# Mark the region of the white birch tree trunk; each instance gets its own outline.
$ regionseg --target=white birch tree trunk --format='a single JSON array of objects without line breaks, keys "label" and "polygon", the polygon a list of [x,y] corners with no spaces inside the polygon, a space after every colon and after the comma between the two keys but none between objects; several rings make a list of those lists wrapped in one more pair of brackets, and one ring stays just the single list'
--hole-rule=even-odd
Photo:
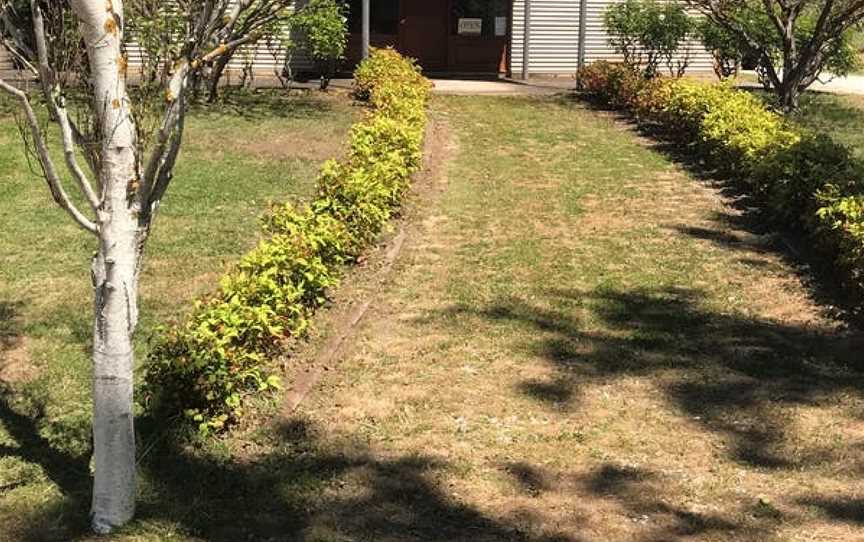
[{"label": "white birch tree trunk", "polygon": [[137,193],[140,188],[135,132],[125,85],[125,60],[122,54],[123,12],[121,0],[72,0],[72,6],[79,18],[88,55],[95,107],[102,143],[99,177],[100,194],[97,218],[99,249],[92,266],[95,315],[93,337],[93,436],[95,472],[91,516],[93,529],[99,533],[107,533],[129,521],[134,516],[136,489],[136,468],[133,399],[133,374],[134,364],[132,339],[138,320],[138,278],[141,256],[148,228],[141,214],[141,204]]}]

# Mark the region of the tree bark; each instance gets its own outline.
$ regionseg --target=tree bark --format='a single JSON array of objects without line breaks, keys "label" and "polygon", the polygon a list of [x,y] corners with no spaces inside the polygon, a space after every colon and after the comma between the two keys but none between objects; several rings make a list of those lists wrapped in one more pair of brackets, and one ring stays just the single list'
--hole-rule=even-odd
[{"label": "tree bark", "polygon": [[101,211],[108,218],[101,223],[99,250],[92,264],[94,293],[93,366],[93,433],[95,473],[91,517],[93,529],[98,533],[107,533],[129,521],[134,516],[136,491],[136,469],[133,402],[133,374],[134,364],[132,339],[138,321],[138,280],[141,258],[146,232],[130,209],[126,180],[135,177],[134,154],[128,149],[116,149],[103,158],[103,178],[107,191]]},{"label": "tree bark", "polygon": [[783,82],[782,86],[778,90],[780,106],[785,113],[793,112],[798,109],[800,95],[799,86],[796,82],[787,80]]},{"label": "tree bark", "polygon": [[124,23],[121,3],[97,0],[72,0],[72,6],[79,19],[87,52],[94,100],[93,108],[101,136],[100,194],[97,211],[99,249],[92,265],[94,291],[93,374],[93,438],[95,471],[91,515],[92,528],[98,533],[108,533],[128,522],[134,516],[136,491],[136,470],[133,407],[133,358],[132,337],[138,321],[138,275],[142,251],[148,228],[138,195],[142,176],[138,169],[136,133],[125,83],[124,61],[121,48]]},{"label": "tree bark", "polygon": [[210,75],[208,94],[207,102],[212,104],[218,99],[219,84],[232,55],[231,54],[227,54],[216,59],[212,68]]}]

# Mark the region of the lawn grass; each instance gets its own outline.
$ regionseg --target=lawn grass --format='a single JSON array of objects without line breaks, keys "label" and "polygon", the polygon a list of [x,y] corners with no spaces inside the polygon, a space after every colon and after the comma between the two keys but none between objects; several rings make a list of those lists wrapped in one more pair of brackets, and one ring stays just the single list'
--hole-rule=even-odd
[{"label": "lawn grass", "polygon": [[[708,181],[701,181],[612,115],[592,111],[566,98],[438,97],[431,104],[436,126],[450,126],[446,176],[409,207],[408,242],[391,278],[383,285],[372,269],[359,272],[340,296],[374,299],[374,309],[324,380],[297,412],[197,449],[165,443],[152,449],[142,463],[143,483],[139,517],[115,541],[530,541],[743,541],[754,542],[856,540],[864,523],[860,478],[864,466],[863,377],[853,364],[863,344],[846,335],[811,296],[779,238],[759,230]],[[84,540],[85,460],[47,442],[40,424],[7,408],[1,415],[12,442],[23,450],[9,482],[41,476],[45,482],[14,487],[0,496],[0,503],[27,503],[0,516],[16,540]]]},{"label": "lawn grass", "polygon": [[[74,459],[82,470],[68,475],[86,483],[87,473],[85,455],[89,447],[91,294],[88,263],[94,249],[92,238],[80,230],[51,201],[45,183],[30,172],[13,118],[7,115],[0,118],[0,294],[0,354],[3,379],[12,381],[0,399],[0,488],[16,487],[13,493],[0,492],[0,524],[5,525],[25,512],[51,506],[59,497],[50,472],[42,472],[17,455],[16,441],[25,424],[33,423],[31,436],[49,453]],[[221,273],[258,240],[258,220],[268,202],[309,197],[321,161],[340,154],[350,125],[359,116],[347,97],[315,94],[289,97],[274,93],[230,95],[218,107],[194,109],[187,123],[186,139],[172,187],[163,202],[148,245],[141,291],[142,319],[136,345],[139,360],[146,354],[147,340],[155,326],[186,311],[194,298],[214,288]]]},{"label": "lawn grass", "polygon": [[827,134],[839,142],[850,147],[856,157],[860,159],[864,158],[864,96],[854,95],[840,95],[818,92],[809,92],[802,95],[800,110],[793,116],[796,121],[807,127]]},{"label": "lawn grass", "polygon": [[862,521],[858,469],[862,464],[862,374],[848,368],[856,355],[785,259],[782,240],[751,227],[745,215],[616,120],[562,100],[453,97],[436,101],[438,114],[452,123],[458,143],[444,199],[430,210],[389,291],[377,293],[378,315],[366,324],[353,352],[304,411],[304,424],[316,429],[328,457],[351,458],[309,516],[310,529],[323,540],[658,540],[767,541],[853,539]]}]

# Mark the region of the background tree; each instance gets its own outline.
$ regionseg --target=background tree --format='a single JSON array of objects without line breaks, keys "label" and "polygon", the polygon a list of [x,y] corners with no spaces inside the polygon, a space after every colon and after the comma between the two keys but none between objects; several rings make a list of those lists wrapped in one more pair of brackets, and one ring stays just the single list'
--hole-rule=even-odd
[{"label": "background tree", "polygon": [[714,60],[714,71],[719,79],[727,79],[738,74],[743,58],[744,53],[735,37],[706,17],[697,23],[696,32],[701,42],[712,55]]},{"label": "background tree", "polygon": [[340,0],[310,0],[302,9],[292,21],[291,27],[299,31],[301,37],[300,42],[315,62],[321,78],[321,90],[326,89],[335,70],[337,61],[343,59],[347,45],[348,33],[346,12],[347,6]]},{"label": "background tree", "polygon": [[609,7],[604,14],[604,26],[609,36],[607,40],[617,53],[622,55],[624,63],[631,66],[638,66],[642,65],[643,50],[641,46],[641,39],[645,25],[644,9],[645,5],[643,0],[627,0]]},{"label": "background tree", "polygon": [[[291,8],[296,4],[295,0],[237,0],[228,8],[223,8],[228,15],[213,36],[214,39],[221,40],[208,44],[213,47],[223,47],[222,53],[214,59],[206,71],[201,72],[206,80],[208,88],[208,102],[217,100],[220,81],[231,60],[241,47],[253,45],[269,35],[285,32],[289,24],[292,13]],[[199,3],[201,0],[179,0],[182,2]],[[227,4],[224,0],[221,4]]]},{"label": "background tree", "polygon": [[[257,38],[261,29],[283,15],[274,4],[252,24],[244,24],[245,34],[237,32],[240,11],[223,0],[179,0],[181,20],[171,32],[177,34],[176,47],[164,51],[174,57],[158,62],[163,71],[154,78],[162,84],[158,102],[146,108],[126,90],[128,63],[124,45],[127,23],[123,2],[108,0],[69,0],[68,4],[54,0],[31,0],[28,16],[33,22],[33,32],[6,32],[4,38],[20,51],[31,46],[36,60],[28,65],[38,76],[41,101],[34,102],[28,92],[0,79],[0,89],[15,97],[20,105],[27,143],[35,155],[54,202],[79,226],[94,238],[95,254],[90,265],[94,296],[93,349],[93,455],[95,470],[91,515],[94,530],[103,534],[126,523],[134,516],[136,484],[133,414],[133,361],[132,340],[138,321],[138,285],[144,249],[154,216],[171,181],[183,138],[188,88],[203,66]],[[62,175],[53,155],[43,123],[34,103],[46,109],[56,129],[66,174]],[[128,0],[129,14],[141,14],[143,7],[131,7],[138,0]],[[87,116],[70,115],[69,108],[81,105]],[[159,112],[156,122],[144,122],[147,112]],[[0,13],[11,13],[9,1],[1,1]],[[70,178],[78,195],[71,195],[66,177]],[[61,69],[70,71],[67,87]],[[149,134],[144,126],[154,127]]]},{"label": "background tree", "polygon": [[853,34],[860,29],[864,18],[864,0],[687,0],[690,5],[697,8],[710,20],[735,40],[744,56],[751,56],[757,60],[757,70],[765,85],[776,94],[779,105],[787,112],[798,108],[800,94],[812,85],[825,70],[837,75],[845,75],[857,65],[857,53],[851,45]]},{"label": "background tree", "polygon": [[609,36],[609,42],[618,53],[622,55],[625,64],[642,69],[646,77],[654,77],[659,74],[661,63],[667,65],[670,75],[681,77],[689,66],[690,51],[686,41],[694,29],[694,22],[679,3],[659,3],[652,0],[628,0],[624,2],[611,5],[604,14],[604,24]]},{"label": "background tree", "polygon": [[[75,66],[80,66],[83,54],[79,46],[81,39],[76,23],[71,16],[68,0],[58,0],[54,2],[44,2],[41,8],[45,29],[45,34],[49,46],[47,51],[49,64],[55,67],[57,77],[63,78],[75,71]],[[37,47],[30,0],[12,0],[5,3],[0,2],[0,35],[3,45],[11,54],[16,64],[34,75],[38,75],[38,62]]]}]

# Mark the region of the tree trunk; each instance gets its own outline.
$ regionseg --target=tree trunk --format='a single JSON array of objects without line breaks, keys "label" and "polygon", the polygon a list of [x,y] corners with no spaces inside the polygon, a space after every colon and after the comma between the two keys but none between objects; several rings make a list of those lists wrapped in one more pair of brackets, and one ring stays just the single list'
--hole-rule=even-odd
[{"label": "tree trunk", "polygon": [[133,409],[133,360],[132,337],[137,324],[138,269],[148,229],[147,214],[142,212],[139,194],[141,175],[138,169],[136,133],[130,102],[126,89],[122,46],[124,26],[122,3],[99,0],[72,0],[72,6],[79,19],[88,57],[88,64],[92,87],[93,109],[101,136],[99,181],[100,193],[97,220],[99,248],[92,265],[95,318],[93,330],[93,436],[95,473],[91,514],[92,528],[99,533],[107,533],[129,521],[134,515],[136,491],[136,466]]},{"label": "tree trunk", "polygon": [[775,89],[780,106],[785,114],[798,110],[799,104],[801,82],[799,77],[795,77],[787,72],[783,74],[783,78],[780,86]]},{"label": "tree trunk", "polygon": [[95,300],[95,314],[93,336],[93,429],[95,473],[91,516],[93,529],[98,533],[107,533],[129,521],[134,516],[136,489],[136,471],[133,407],[133,374],[134,364],[132,338],[138,321],[138,276],[146,230],[140,226],[129,197],[127,185],[129,179],[135,178],[134,154],[130,148],[111,150],[103,160],[103,181],[107,189],[102,211],[107,219],[101,222],[99,251],[94,258],[92,269]]},{"label": "tree trunk", "polygon": [[213,103],[218,99],[219,83],[230,60],[230,55],[227,54],[220,57],[214,63],[210,76],[208,96],[208,103]]}]

